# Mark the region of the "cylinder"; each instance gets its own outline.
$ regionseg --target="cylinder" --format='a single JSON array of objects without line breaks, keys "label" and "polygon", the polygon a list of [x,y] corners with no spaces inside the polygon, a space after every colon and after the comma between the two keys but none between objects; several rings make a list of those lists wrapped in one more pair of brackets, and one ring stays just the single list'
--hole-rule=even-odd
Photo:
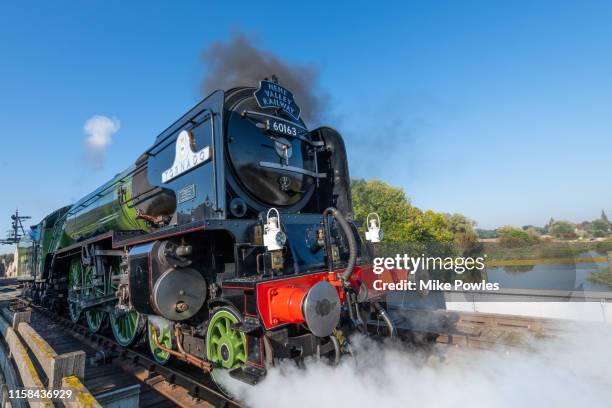
[{"label": "cylinder", "polygon": [[296,287],[283,287],[271,289],[269,293],[270,299],[270,305],[272,320],[273,324],[286,323],[301,323],[305,321],[302,310],[303,300],[308,292],[308,288]]}]

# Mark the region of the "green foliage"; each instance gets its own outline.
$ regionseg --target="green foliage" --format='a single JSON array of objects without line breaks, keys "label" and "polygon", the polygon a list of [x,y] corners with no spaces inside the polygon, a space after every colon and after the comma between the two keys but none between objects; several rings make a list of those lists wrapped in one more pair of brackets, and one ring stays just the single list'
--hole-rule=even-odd
[{"label": "green foliage", "polygon": [[541,240],[536,244],[522,247],[508,248],[502,247],[500,243],[490,242],[485,244],[485,252],[489,260],[533,259],[539,259],[575,257],[586,252],[595,251],[600,255],[605,255],[612,250],[612,240],[596,242],[588,241],[551,241]]},{"label": "green foliage", "polygon": [[479,238],[483,239],[487,239],[498,238],[499,236],[498,231],[496,230],[480,229],[476,229],[475,231]]},{"label": "green foliage", "polygon": [[453,241],[458,254],[465,257],[475,257],[481,255],[484,248],[483,244],[479,242],[479,238],[474,228],[477,223],[461,214],[455,213],[453,214],[445,214],[446,219],[450,230],[454,237]]},{"label": "green foliage", "polygon": [[532,225],[523,225],[522,229],[529,232],[529,233],[537,236],[542,235],[547,233],[548,231],[546,227],[540,227]]},{"label": "green foliage", "polygon": [[393,187],[379,180],[366,181],[361,179],[351,181],[351,186],[354,214],[355,219],[363,221],[364,225],[363,229],[368,229],[365,225],[366,217],[370,212],[374,212],[378,213],[381,219],[381,226],[385,234],[385,240],[392,241],[397,241],[406,240],[407,236],[406,226],[411,212],[413,208],[410,204],[403,190],[398,188]]},{"label": "green foliage", "polygon": [[595,250],[601,255],[605,255],[609,252],[612,251],[612,240],[608,239],[609,240],[600,241],[595,243]]},{"label": "green foliage", "polygon": [[588,280],[592,282],[601,284],[606,285],[612,289],[612,271],[608,268],[604,268],[593,272],[588,276]]},{"label": "green foliage", "polygon": [[528,232],[521,229],[510,226],[504,226],[498,230],[499,236],[500,236],[499,245],[504,248],[517,248],[529,246],[533,245],[539,241],[538,237]]},{"label": "green foliage", "polygon": [[529,226],[524,226],[523,229],[528,229],[528,227],[532,227],[540,234],[551,234],[555,239],[572,240],[577,238],[581,239],[590,238],[600,238],[609,236],[612,232],[612,226],[604,210],[602,210],[600,217],[592,221],[584,221],[578,224],[574,224],[567,221],[556,221],[553,217],[544,228]]},{"label": "green foliage", "polygon": [[453,239],[453,234],[449,227],[446,219],[444,215],[440,213],[436,213],[430,210],[422,211],[415,207],[412,208],[406,231],[408,241],[424,241],[451,242]]},{"label": "green foliage", "polygon": [[610,226],[610,222],[604,210],[602,210],[600,218],[600,220],[609,226]]},{"label": "green foliage", "polygon": [[529,226],[527,228],[523,228],[524,231],[531,237],[534,242],[538,242],[540,239],[540,232],[538,228],[537,227]]},{"label": "green foliage", "polygon": [[[610,223],[602,219],[597,219],[587,224],[585,231],[590,235],[597,238],[602,237],[609,235],[610,231]],[[601,214],[604,216],[606,214]]]},{"label": "green foliage", "polygon": [[[446,215],[429,210],[423,211],[411,205],[404,191],[379,180],[366,181],[361,179],[352,181],[351,186],[355,219],[365,221],[368,213],[373,212],[378,213],[381,219],[381,226],[385,235],[385,242],[452,242],[454,237]],[[466,221],[465,217],[458,215],[453,215],[456,228],[461,228]],[[363,230],[367,228],[364,223]]]},{"label": "green foliage", "polygon": [[549,233],[556,238],[561,239],[575,239],[577,236],[575,232],[575,224],[565,221],[554,221],[548,228]]},{"label": "green foliage", "polygon": [[482,254],[484,250],[484,246],[478,239],[478,237],[475,232],[468,232],[464,233],[460,233],[455,235],[454,240],[455,247],[458,252],[461,256],[468,257],[474,257],[478,256]]},{"label": "green foliage", "polygon": [[445,216],[450,230],[454,235],[461,234],[475,234],[474,228],[477,223],[461,214],[456,213],[452,214],[447,213]]}]

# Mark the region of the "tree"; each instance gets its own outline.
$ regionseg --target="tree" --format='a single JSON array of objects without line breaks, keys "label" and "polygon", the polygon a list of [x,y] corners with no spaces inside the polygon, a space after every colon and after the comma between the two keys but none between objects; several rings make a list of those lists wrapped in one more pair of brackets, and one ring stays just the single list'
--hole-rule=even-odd
[{"label": "tree", "polygon": [[381,222],[381,227],[385,234],[385,240],[390,241],[400,241],[407,240],[408,236],[406,229],[407,224],[412,211],[414,210],[402,189],[393,187],[379,180],[366,181],[362,179],[351,181],[351,188],[355,219],[360,220],[364,222],[364,229],[368,229],[365,225],[366,218],[369,213],[375,212],[380,216]]},{"label": "tree", "polygon": [[553,236],[560,239],[576,239],[575,226],[573,223],[566,221],[555,221],[549,228],[549,233]]},{"label": "tree", "polygon": [[554,218],[551,217],[549,221],[544,228],[546,234],[550,233],[550,229],[555,222]]},{"label": "tree", "polygon": [[[409,200],[403,190],[392,186],[379,180],[372,180],[368,181],[361,179],[351,181],[351,187],[355,219],[365,221],[368,213],[375,212],[379,214],[381,221],[381,227],[385,234],[385,242],[439,242],[452,243],[454,235],[444,214],[439,213],[429,210],[423,211],[411,205]],[[364,225],[364,230],[368,227]]]},{"label": "tree", "polygon": [[411,215],[406,226],[406,230],[408,241],[428,242],[452,242],[454,237],[452,232],[449,228],[447,221],[444,215],[430,210],[422,211],[416,207],[412,207]]},{"label": "tree", "polygon": [[610,231],[610,227],[609,223],[605,221],[602,216],[602,219],[597,219],[588,224],[585,229],[588,233],[594,237],[604,237],[608,235]]},{"label": "tree", "polygon": [[510,226],[505,226],[497,230],[498,231],[500,238],[499,242],[501,247],[510,248],[516,248],[528,246],[535,244],[539,241],[538,237],[531,234],[521,229]]},{"label": "tree", "polygon": [[534,241],[538,241],[540,237],[540,232],[539,232],[537,227],[531,226],[526,227],[528,228],[524,228],[524,231],[532,237]]},{"label": "tree", "polygon": [[454,240],[455,247],[460,255],[466,257],[474,257],[483,253],[484,247],[483,243],[480,242],[476,233],[460,233],[455,235]]},{"label": "tree", "polygon": [[475,256],[481,253],[484,248],[483,244],[479,241],[479,237],[474,228],[476,224],[476,222],[459,213],[452,214],[446,213],[444,215],[448,224],[448,227],[453,236],[454,245],[459,255],[468,257],[469,256]]},{"label": "tree", "polygon": [[609,221],[607,216],[603,209],[602,210],[601,215],[600,217],[601,221],[605,223],[609,226],[610,225],[610,221]]},{"label": "tree", "polygon": [[452,214],[446,213],[444,215],[447,221],[450,230],[454,235],[461,234],[475,234],[474,228],[477,223],[461,214],[457,213]]}]

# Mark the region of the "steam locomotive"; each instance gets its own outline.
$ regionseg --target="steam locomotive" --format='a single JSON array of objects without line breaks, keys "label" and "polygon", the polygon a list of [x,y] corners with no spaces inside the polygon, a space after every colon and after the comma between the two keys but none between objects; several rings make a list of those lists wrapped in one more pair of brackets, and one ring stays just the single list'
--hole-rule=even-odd
[{"label": "steam locomotive", "polygon": [[[290,91],[273,80],[263,79],[257,87],[240,87],[212,93],[159,135],[132,166],[74,204],[54,211],[35,226],[35,281],[25,291],[28,296],[56,313],[67,313],[75,323],[83,318],[91,332],[98,332],[109,325],[118,344],[130,347],[147,338],[153,358],[162,364],[174,358],[188,362],[212,374],[223,371],[248,384],[255,384],[278,359],[302,359],[311,355],[335,363],[347,349],[347,336],[356,331],[367,332],[372,319],[383,323],[376,328],[381,335],[393,335],[394,327],[385,310],[384,293],[373,291],[369,244],[361,239],[353,217],[346,153],[342,135],[327,126],[309,130],[301,117],[300,108]],[[369,238],[376,242],[380,237],[375,227]]]}]

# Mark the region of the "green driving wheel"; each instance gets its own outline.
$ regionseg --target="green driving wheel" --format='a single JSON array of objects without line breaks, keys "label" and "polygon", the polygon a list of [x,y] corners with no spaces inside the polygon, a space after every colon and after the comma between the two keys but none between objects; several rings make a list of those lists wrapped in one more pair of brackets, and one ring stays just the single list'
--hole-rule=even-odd
[{"label": "green driving wheel", "polygon": [[208,326],[206,341],[207,353],[208,358],[216,367],[220,367],[224,369],[231,369],[239,367],[246,362],[246,335],[232,327],[240,322],[239,314],[231,308],[223,307],[215,310]]},{"label": "green driving wheel", "polygon": [[148,326],[148,339],[151,352],[155,360],[162,365],[167,363],[171,357],[169,352],[161,350],[155,343],[153,337],[153,331],[156,330],[159,344],[169,349],[173,349],[173,335],[172,326],[169,324],[164,324],[159,327],[149,321]]},{"label": "green driving wheel", "polygon": [[[106,292],[104,287],[95,286],[95,268],[91,266],[85,268],[85,295],[89,297],[93,294],[96,297],[104,296]],[[104,311],[96,310],[86,310],[85,315],[88,327],[91,332],[96,333],[102,328],[106,318],[106,314]]]},{"label": "green driving wheel", "polygon": [[[130,346],[136,343],[143,331],[146,319],[135,310],[127,311],[115,307],[109,314],[110,325],[115,339],[119,344],[125,347]],[[112,283],[112,276],[118,273],[119,267],[118,263],[111,265],[111,278],[109,279]],[[110,286],[110,293],[116,293],[118,289],[118,286],[111,283]]]},{"label": "green driving wheel", "polygon": [[144,319],[137,311],[131,311],[127,312],[114,308],[110,314],[110,323],[113,334],[117,342],[122,346],[126,347],[134,344],[141,333],[144,323],[143,324]]},{"label": "green driving wheel", "polygon": [[70,318],[73,322],[77,322],[79,320],[81,312],[79,304],[73,301],[79,298],[80,290],[82,283],[82,267],[80,258],[73,258],[70,264],[68,279],[68,309]]}]

